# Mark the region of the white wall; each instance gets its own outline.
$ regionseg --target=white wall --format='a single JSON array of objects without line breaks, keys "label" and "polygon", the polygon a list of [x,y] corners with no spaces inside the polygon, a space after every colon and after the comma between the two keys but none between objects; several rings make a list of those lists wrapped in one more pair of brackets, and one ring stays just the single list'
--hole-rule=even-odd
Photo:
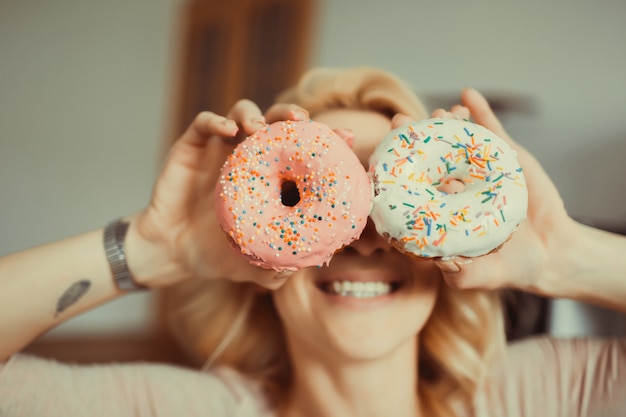
[{"label": "white wall", "polygon": [[[24,0],[0,2],[0,255],[97,227],[116,217],[139,209],[146,203],[159,161],[161,147],[170,118],[178,29],[178,13],[183,0],[110,0],[105,2]],[[567,208],[574,216],[625,222],[626,202],[621,183],[626,176],[626,123],[623,106],[626,90],[623,76],[626,65],[626,5],[623,1],[516,3],[491,2],[478,5],[462,1],[448,2],[325,0],[318,13],[312,65],[338,66],[373,65],[393,70],[421,92],[432,94],[456,94],[462,86],[472,86],[489,93],[511,93],[531,96],[536,114],[507,116],[505,122],[510,132],[539,158],[563,194]],[[55,332],[102,331],[118,328],[133,331],[146,323],[150,296],[132,294],[60,326]]]},{"label": "white wall", "polygon": [[[0,255],[102,226],[111,219],[136,211],[147,204],[171,110],[172,61],[177,9],[175,1],[144,1],[21,0],[17,1],[0,1],[0,249]],[[96,332],[113,330],[134,331],[146,321],[151,299],[147,294],[124,297],[65,324],[54,332],[59,333],[78,331]]]},{"label": "white wall", "polygon": [[587,216],[626,221],[626,197],[619,191],[620,179],[626,178],[626,165],[621,162],[626,150],[626,120],[624,116],[626,52],[626,3],[622,1],[471,2],[461,1],[422,2],[406,0],[373,1],[345,0],[326,0],[318,30],[319,38],[314,60],[315,65],[344,66],[368,64],[390,69],[405,79],[419,91],[426,93],[456,93],[464,86],[472,86],[486,92],[507,92],[531,95],[537,112],[533,117],[512,116],[505,121],[510,133],[537,155],[557,184],[571,213],[577,216]]}]

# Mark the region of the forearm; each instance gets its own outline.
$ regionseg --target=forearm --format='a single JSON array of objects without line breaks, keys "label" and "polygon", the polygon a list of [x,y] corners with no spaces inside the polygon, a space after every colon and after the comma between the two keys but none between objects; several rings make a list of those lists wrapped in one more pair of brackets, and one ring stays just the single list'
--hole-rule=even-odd
[{"label": "forearm", "polygon": [[626,313],[626,237],[582,225],[576,224],[576,232],[572,234],[572,239],[561,250],[555,265],[545,277],[537,283],[536,292],[551,297],[572,299],[601,306]]},{"label": "forearm", "polygon": [[86,310],[122,294],[117,288],[112,278],[103,247],[102,229],[13,254],[0,259],[0,316],[2,320],[0,324],[0,361],[20,350],[41,334],[62,322]]}]

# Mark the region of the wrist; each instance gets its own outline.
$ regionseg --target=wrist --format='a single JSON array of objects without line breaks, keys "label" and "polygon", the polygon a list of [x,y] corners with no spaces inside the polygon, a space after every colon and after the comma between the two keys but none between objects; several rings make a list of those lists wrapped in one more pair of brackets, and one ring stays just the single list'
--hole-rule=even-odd
[{"label": "wrist", "polygon": [[543,246],[542,259],[534,275],[529,291],[536,294],[552,298],[574,298],[573,294],[579,291],[575,279],[585,260],[584,239],[581,235],[580,225],[568,217],[567,220],[554,228],[549,235],[549,240],[542,242]]},{"label": "wrist", "polygon": [[118,219],[109,223],[104,229],[103,240],[105,252],[109,267],[114,281],[119,289],[126,292],[131,291],[135,291],[145,289],[143,285],[137,283],[134,278],[128,266],[126,255],[126,237],[129,226],[128,222],[122,219]]},{"label": "wrist", "polygon": [[554,298],[565,298],[598,305],[623,311],[626,307],[623,300],[626,299],[626,288],[622,271],[626,269],[626,258],[622,255],[626,247],[626,240],[614,234],[580,224],[572,220],[570,226],[561,241],[559,247],[549,251],[550,257],[549,265],[538,284],[539,293]]},{"label": "wrist", "polygon": [[161,287],[169,285],[187,278],[187,274],[184,273],[179,262],[175,261],[174,250],[164,239],[160,238],[158,234],[146,232],[142,224],[145,222],[144,213],[140,213],[135,215],[128,217],[129,226],[126,238],[127,261],[129,268],[133,275],[135,281],[139,284],[148,287]]}]

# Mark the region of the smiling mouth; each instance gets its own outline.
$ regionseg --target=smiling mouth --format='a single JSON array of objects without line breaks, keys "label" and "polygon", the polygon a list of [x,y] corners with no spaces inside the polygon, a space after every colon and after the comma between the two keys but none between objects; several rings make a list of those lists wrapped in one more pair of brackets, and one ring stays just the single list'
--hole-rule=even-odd
[{"label": "smiling mouth", "polygon": [[349,281],[343,280],[345,281],[332,281],[321,283],[318,286],[322,291],[328,294],[344,297],[365,298],[370,298],[384,296],[397,291],[401,286],[399,282],[386,282],[382,281],[378,282],[371,282]]}]

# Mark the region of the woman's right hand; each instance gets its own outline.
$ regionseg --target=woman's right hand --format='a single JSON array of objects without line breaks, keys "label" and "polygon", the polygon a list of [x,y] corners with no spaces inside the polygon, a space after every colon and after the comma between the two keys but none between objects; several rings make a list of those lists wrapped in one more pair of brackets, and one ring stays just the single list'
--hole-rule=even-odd
[{"label": "woman's right hand", "polygon": [[271,122],[282,120],[308,120],[308,113],[299,107],[286,104],[276,104],[263,115],[258,106],[249,100],[240,100],[225,117],[209,112],[200,113],[186,131],[171,148],[165,165],[156,183],[149,206],[132,218],[127,238],[127,253],[129,266],[137,281],[149,287],[165,286],[187,279],[217,279],[224,278],[236,281],[252,281],[266,288],[275,289],[281,285],[288,274],[253,266],[234,248],[218,224],[215,207],[215,187],[222,165],[239,141]]}]

